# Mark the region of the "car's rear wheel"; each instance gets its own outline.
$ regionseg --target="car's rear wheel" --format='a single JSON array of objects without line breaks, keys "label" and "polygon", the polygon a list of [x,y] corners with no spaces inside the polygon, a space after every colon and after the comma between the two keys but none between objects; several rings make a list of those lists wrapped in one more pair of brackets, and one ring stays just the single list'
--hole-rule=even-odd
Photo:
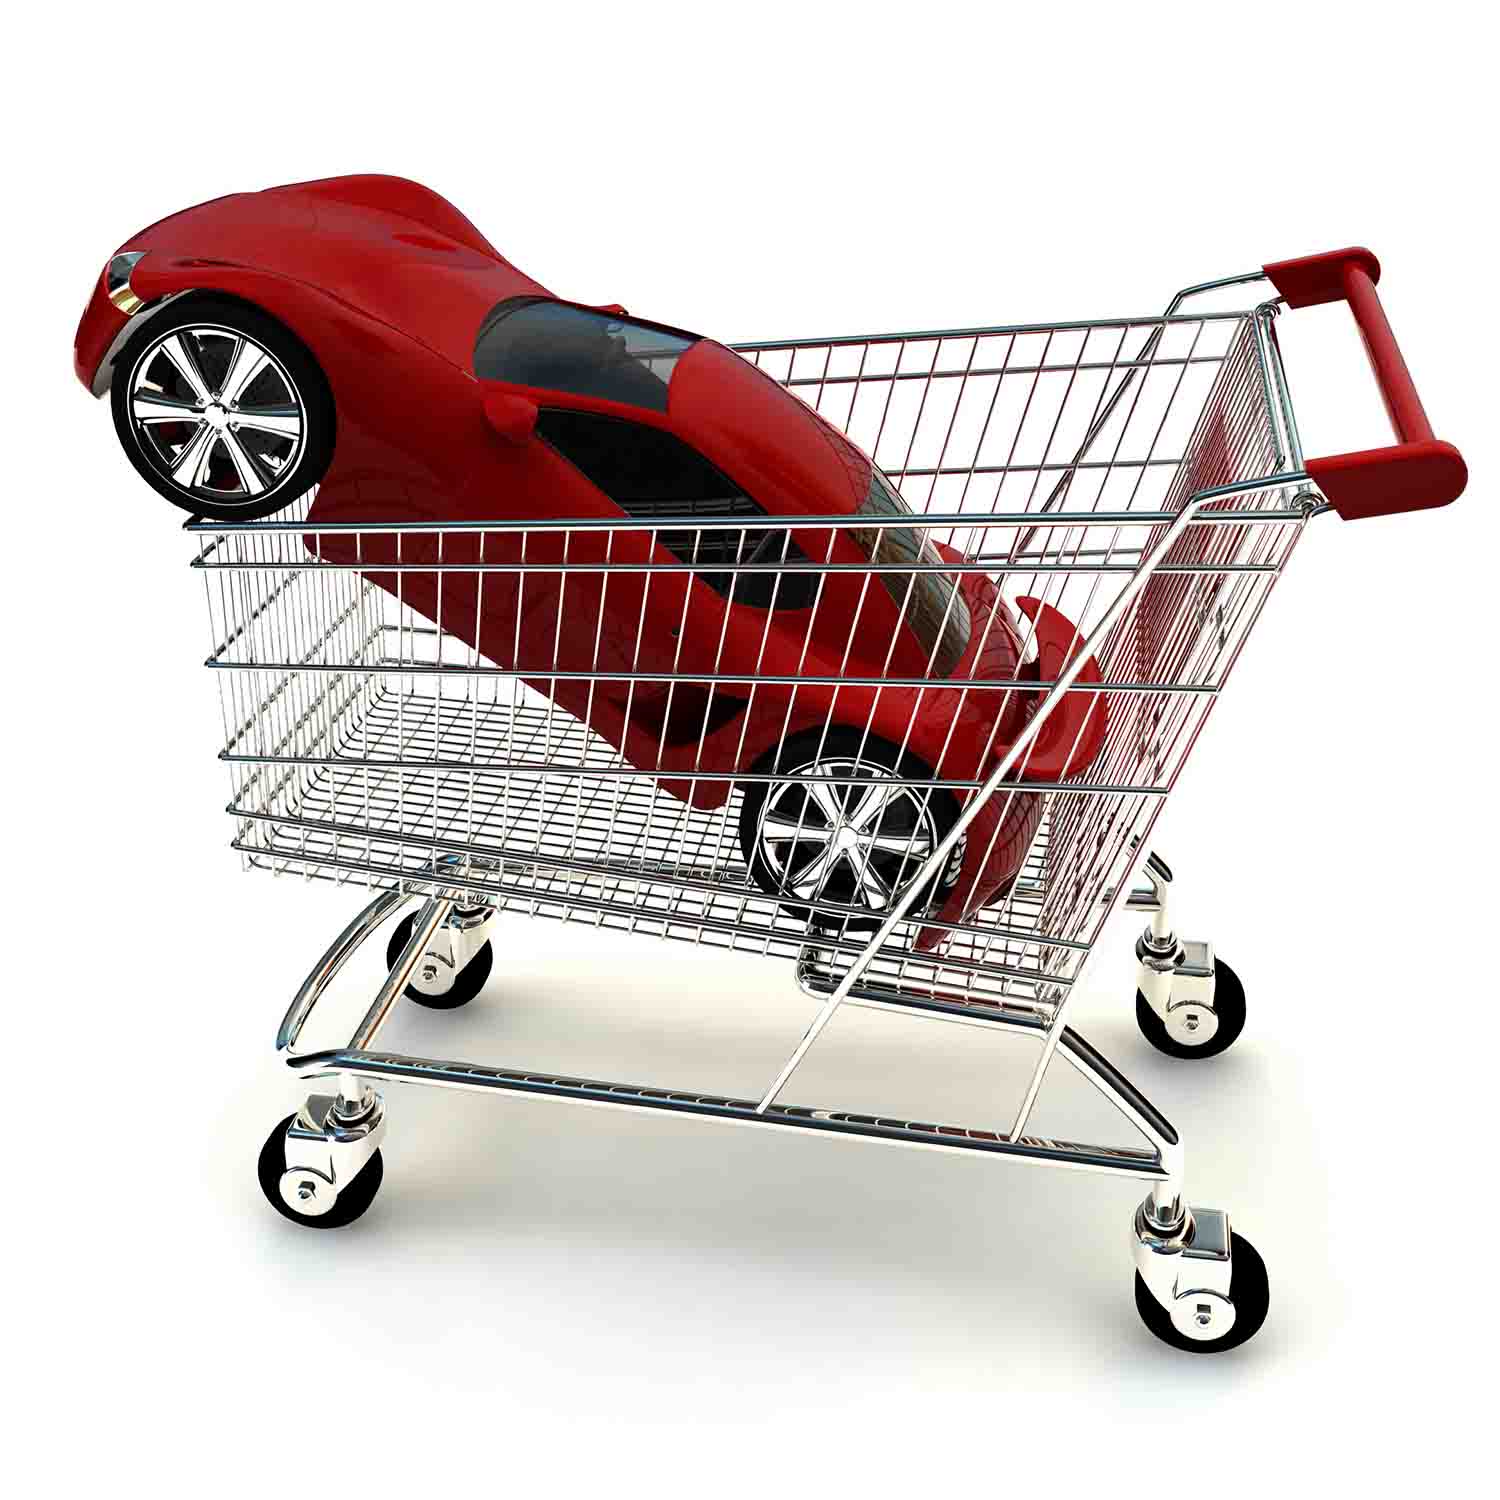
[{"label": "car's rear wheel", "polygon": [[[753,881],[781,901],[784,910],[822,929],[872,931],[882,923],[898,893],[913,879],[958,818],[958,803],[951,790],[914,784],[933,779],[931,770],[917,757],[859,729],[838,727],[797,735],[756,764],[757,774],[774,773],[775,781],[747,783],[740,812],[740,841]],[[928,880],[908,911],[917,919],[948,894],[957,877],[963,854],[961,842],[940,873]],[[827,911],[802,902],[827,903]]]},{"label": "car's rear wheel", "polygon": [[310,353],[282,324],[250,306],[222,299],[192,298],[150,320],[130,342],[117,363],[111,389],[111,405],[118,437],[134,467],[158,492],[183,509],[215,519],[249,520],[272,515],[320,481],[332,457],[335,431],[334,405],[326,378]]}]

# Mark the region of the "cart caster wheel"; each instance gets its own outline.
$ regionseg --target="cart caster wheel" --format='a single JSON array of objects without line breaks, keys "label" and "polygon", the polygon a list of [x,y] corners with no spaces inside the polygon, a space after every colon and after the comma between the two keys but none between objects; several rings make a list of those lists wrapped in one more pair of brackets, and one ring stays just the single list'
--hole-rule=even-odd
[{"label": "cart caster wheel", "polygon": [[1203,1042],[1196,1044],[1173,1037],[1138,988],[1136,998],[1136,1013],[1139,1029],[1152,1046],[1166,1055],[1181,1059],[1199,1059],[1215,1056],[1227,1050],[1242,1033],[1246,1020],[1246,1000],[1243,985],[1234,970],[1221,959],[1214,959],[1215,971],[1214,1012],[1218,1026]]},{"label": "cart caster wheel", "polygon": [[[453,985],[445,992],[436,995],[425,992],[408,983],[404,992],[407,998],[424,1007],[441,1010],[454,1009],[465,1005],[479,994],[488,980],[493,965],[493,950],[491,941],[487,940],[455,978]],[[386,961],[388,970],[394,967],[413,930],[417,915],[414,911],[401,920],[393,931],[387,948]]]},{"label": "cart caster wheel", "polygon": [[1174,1323],[1170,1310],[1156,1300],[1138,1271],[1135,1276],[1135,1297],[1138,1312],[1146,1327],[1160,1340],[1176,1349],[1194,1353],[1214,1353],[1226,1351],[1245,1343],[1256,1334],[1265,1322],[1269,1308],[1269,1287],[1266,1267],[1259,1253],[1247,1239],[1231,1231],[1230,1241],[1232,1264],[1229,1298],[1234,1310],[1234,1322],[1227,1332],[1218,1338],[1196,1339],[1181,1331]]},{"label": "cart caster wheel", "polygon": [[[338,1228],[352,1223],[370,1207],[380,1187],[383,1177],[383,1160],[378,1149],[347,1185],[336,1192],[330,1205],[321,1213],[302,1212],[292,1206],[282,1194],[282,1178],[288,1174],[285,1165],[285,1134],[296,1115],[289,1115],[274,1128],[261,1151],[258,1163],[258,1179],[265,1197],[278,1212],[295,1223],[312,1228]],[[307,1203],[319,1203],[319,1193],[335,1193],[317,1174],[303,1171],[298,1174],[304,1181],[294,1185],[294,1191],[305,1192]]]}]

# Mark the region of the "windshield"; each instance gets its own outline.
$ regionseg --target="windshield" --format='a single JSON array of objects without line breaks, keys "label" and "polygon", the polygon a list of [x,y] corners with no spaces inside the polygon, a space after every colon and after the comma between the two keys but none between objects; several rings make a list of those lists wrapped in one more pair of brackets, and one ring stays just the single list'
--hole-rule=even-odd
[{"label": "windshield", "polygon": [[[967,605],[952,579],[944,573],[883,572],[877,575],[927,653],[931,670],[944,677],[951,674],[967,649],[972,625]],[[925,527],[852,528],[850,534],[872,562],[886,564],[944,564]],[[883,516],[912,515],[910,509],[887,478],[872,463],[870,487],[858,513]]]},{"label": "windshield", "polygon": [[[700,581],[735,604],[784,610],[806,608],[816,600],[818,575],[780,567],[809,561],[788,530],[755,526],[767,513],[698,452],[669,432],[616,416],[565,409],[542,408],[538,415],[536,433],[628,514],[656,526],[661,519],[744,517],[745,527],[658,529],[654,539],[680,560],[693,566]],[[724,567],[754,562],[768,565],[768,571],[724,571]]]},{"label": "windshield", "polygon": [[660,412],[666,412],[668,386],[679,356],[697,341],[695,336],[585,308],[543,299],[523,298],[502,301],[485,319],[476,341],[473,366],[477,377],[618,402]]}]

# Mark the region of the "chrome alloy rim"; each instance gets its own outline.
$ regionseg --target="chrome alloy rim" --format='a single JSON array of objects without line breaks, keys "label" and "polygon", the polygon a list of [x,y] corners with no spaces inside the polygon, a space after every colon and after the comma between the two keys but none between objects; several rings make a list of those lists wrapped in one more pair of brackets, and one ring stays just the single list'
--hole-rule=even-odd
[{"label": "chrome alloy rim", "polygon": [[173,330],[146,349],[136,364],[130,380],[129,412],[133,431],[144,453],[179,489],[224,504],[249,503],[276,487],[291,471],[303,449],[305,429],[305,407],[289,372],[269,351],[242,333],[222,326],[204,325]]},{"label": "chrome alloy rim", "polygon": [[[939,834],[931,806],[932,790],[907,786],[879,763],[849,758],[811,761],[770,786],[757,831],[761,855],[781,892],[808,900],[829,902],[876,912],[886,910],[905,883],[915,875],[937,845]],[[853,778],[844,786],[813,778]]]}]

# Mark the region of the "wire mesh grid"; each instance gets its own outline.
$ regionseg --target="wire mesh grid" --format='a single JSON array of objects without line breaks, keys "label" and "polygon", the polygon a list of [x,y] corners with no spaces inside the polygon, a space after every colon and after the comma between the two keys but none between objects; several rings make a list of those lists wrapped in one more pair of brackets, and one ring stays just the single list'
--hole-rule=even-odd
[{"label": "wire mesh grid", "polygon": [[[236,845],[253,865],[365,885],[462,891],[506,909],[777,956],[815,956],[835,976],[870,942],[872,887],[897,888],[942,824],[928,809],[962,806],[1078,653],[1097,663],[1052,704],[1051,761],[1040,732],[966,839],[953,899],[922,899],[869,960],[866,977],[898,988],[1049,1016],[1080,967],[1306,519],[1289,481],[1288,410],[1265,314],[1243,313],[742,346],[742,353],[870,455],[900,497],[841,516],[753,516],[711,503],[682,514],[366,525],[322,521],[315,491],[273,523],[195,522],[220,686]],[[789,770],[780,746],[854,729],[861,748],[802,769],[799,825],[830,805],[822,845],[833,849],[874,779],[887,808],[911,792],[905,847],[876,856],[884,826],[846,857],[848,882],[811,891],[768,882],[761,844]],[[1190,500],[1222,487],[1234,492],[1201,505],[1121,615],[1099,628]],[[867,765],[864,746],[880,741],[897,751]]]}]

